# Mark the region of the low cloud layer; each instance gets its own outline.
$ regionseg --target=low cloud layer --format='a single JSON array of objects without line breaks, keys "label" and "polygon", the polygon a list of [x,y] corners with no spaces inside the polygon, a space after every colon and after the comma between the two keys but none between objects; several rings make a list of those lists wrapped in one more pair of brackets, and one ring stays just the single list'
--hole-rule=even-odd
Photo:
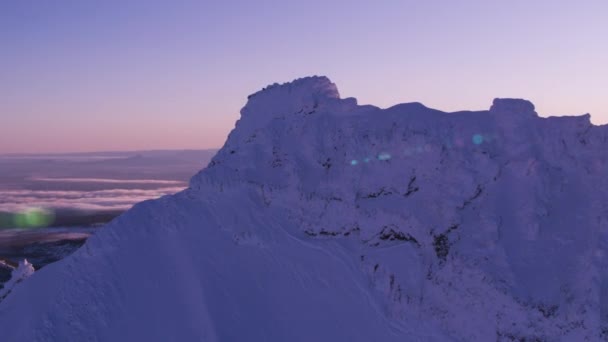
[{"label": "low cloud layer", "polygon": [[214,150],[193,150],[191,151],[146,151],[85,153],[54,155],[0,155],[0,228],[40,226],[47,221],[47,211],[53,218],[53,224],[69,226],[94,224],[106,222],[118,213],[129,209],[135,204],[142,201],[176,193],[186,188],[191,177],[207,164],[211,157],[215,154]]},{"label": "low cloud layer", "polygon": [[118,184],[140,184],[163,185],[176,185],[183,184],[183,181],[165,180],[143,179],[136,180],[118,179],[92,178],[53,178],[37,177],[33,177],[28,179],[29,180],[39,182],[49,182],[72,183],[95,183]]},{"label": "low cloud layer", "polygon": [[11,212],[17,212],[30,208],[65,209],[72,209],[92,211],[119,210],[127,210],[136,203],[146,200],[151,199],[178,192],[184,189],[185,185],[180,186],[162,187],[153,190],[135,189],[113,189],[94,191],[51,191],[29,190],[6,190],[0,192],[0,211]]}]

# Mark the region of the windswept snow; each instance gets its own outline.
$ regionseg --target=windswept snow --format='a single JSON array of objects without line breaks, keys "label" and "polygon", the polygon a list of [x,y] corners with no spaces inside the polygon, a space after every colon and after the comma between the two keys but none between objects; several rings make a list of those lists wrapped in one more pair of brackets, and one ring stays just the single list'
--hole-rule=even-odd
[{"label": "windswept snow", "polygon": [[0,303],[9,295],[16,285],[20,283],[29,277],[34,273],[34,267],[26,260],[22,260],[15,268],[4,261],[0,260],[0,266],[12,268],[11,278],[4,285],[0,290]]},{"label": "windswept snow", "polygon": [[599,341],[608,339],[608,282],[607,275],[608,215],[606,173],[608,127],[591,125],[589,116],[540,118],[528,100],[496,99],[489,111],[444,113],[415,102],[384,109],[357,105],[355,98],[340,99],[336,86],[324,77],[310,77],[271,87],[250,96],[232,133],[207,168],[191,179],[190,188],[176,195],[141,203],[95,234],[73,255],[40,271],[14,288],[0,305],[0,331],[5,341],[491,341]]}]

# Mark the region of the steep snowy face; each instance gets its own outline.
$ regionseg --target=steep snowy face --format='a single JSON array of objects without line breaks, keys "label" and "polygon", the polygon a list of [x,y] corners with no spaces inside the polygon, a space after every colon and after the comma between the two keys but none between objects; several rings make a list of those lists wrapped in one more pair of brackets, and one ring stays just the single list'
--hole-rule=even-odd
[{"label": "steep snowy face", "polygon": [[443,113],[415,102],[384,109],[358,105],[354,98],[340,99],[336,86],[324,77],[311,77],[280,85],[273,85],[251,96],[226,143],[206,168],[192,178],[188,191],[140,204],[89,239],[84,247],[68,258],[41,270],[17,286],[0,305],[0,333],[9,341],[89,340],[98,341],[144,340],[265,341],[599,341],[608,339],[608,211],[606,174],[608,127],[591,125],[588,115],[576,117],[540,118],[528,100],[496,99],[489,111]]},{"label": "steep snowy face", "polygon": [[265,127],[269,122],[278,116],[300,110],[306,110],[310,111],[315,109],[321,104],[326,104],[339,99],[339,94],[336,86],[327,77],[307,77],[284,85],[274,84],[269,86],[258,92],[248,96],[248,103],[241,111],[241,119],[238,124],[236,129],[231,133],[234,135],[245,134],[249,134],[257,129]]},{"label": "steep snowy face", "polygon": [[[606,171],[608,128],[591,125],[589,116],[540,118],[529,101],[514,99],[495,99],[489,111],[444,113],[413,103],[382,109],[371,106],[357,106],[354,99],[339,100],[334,86],[325,78],[307,78],[263,91],[251,98],[226,143],[206,169],[192,179],[191,186],[229,192],[246,187],[256,190],[265,206],[286,211],[300,235],[313,241],[323,239],[356,239],[360,244],[361,268],[376,288],[391,298],[386,308],[394,317],[409,318],[421,315],[436,322],[451,335],[465,340],[486,338],[597,339],[606,327],[608,309],[606,267],[606,245],[608,230]],[[393,260],[394,253],[402,253],[400,261]],[[318,89],[331,89],[320,95]]]}]

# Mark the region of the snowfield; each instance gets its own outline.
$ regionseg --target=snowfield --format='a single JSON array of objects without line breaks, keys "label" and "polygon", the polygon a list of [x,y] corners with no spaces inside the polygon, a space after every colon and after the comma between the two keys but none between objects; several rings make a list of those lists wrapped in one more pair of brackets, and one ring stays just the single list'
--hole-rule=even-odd
[{"label": "snowfield", "polygon": [[272,85],[250,97],[226,143],[205,169],[192,178],[189,188],[177,194],[139,204],[95,234],[74,254],[45,268],[13,287],[11,292],[0,304],[0,341],[8,341],[530,341],[608,341],[608,187],[606,179],[608,152],[608,127],[591,125],[589,116],[540,118],[528,100],[496,99],[489,111],[444,113],[413,102],[385,109],[358,105],[354,98],[340,99],[336,86],[324,77],[311,77],[280,85]]}]

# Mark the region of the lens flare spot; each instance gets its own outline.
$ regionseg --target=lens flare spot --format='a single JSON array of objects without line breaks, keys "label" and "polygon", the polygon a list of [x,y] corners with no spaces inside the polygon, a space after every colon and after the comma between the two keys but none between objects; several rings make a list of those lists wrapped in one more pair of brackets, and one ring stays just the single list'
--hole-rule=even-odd
[{"label": "lens flare spot", "polygon": [[483,136],[480,134],[475,134],[474,136],[473,134],[472,140],[474,144],[479,145],[483,143]]},{"label": "lens flare spot", "polygon": [[382,160],[382,161],[391,159],[391,155],[389,153],[383,152],[379,154],[377,158],[379,159],[377,160]]},{"label": "lens flare spot", "polygon": [[13,218],[13,225],[17,228],[37,228],[44,227],[48,226],[54,222],[55,216],[53,212],[45,209],[36,208],[32,208],[20,212],[15,214]]},{"label": "lens flare spot", "polygon": [[357,165],[358,163],[358,161],[356,160],[351,160],[350,164],[353,166]]},{"label": "lens flare spot", "polygon": [[20,228],[25,228],[26,226],[26,219],[24,214],[22,213],[15,213],[13,217],[13,227]]},{"label": "lens flare spot", "polygon": [[367,156],[363,161],[366,163],[368,163],[370,160],[369,156],[368,158]]}]

